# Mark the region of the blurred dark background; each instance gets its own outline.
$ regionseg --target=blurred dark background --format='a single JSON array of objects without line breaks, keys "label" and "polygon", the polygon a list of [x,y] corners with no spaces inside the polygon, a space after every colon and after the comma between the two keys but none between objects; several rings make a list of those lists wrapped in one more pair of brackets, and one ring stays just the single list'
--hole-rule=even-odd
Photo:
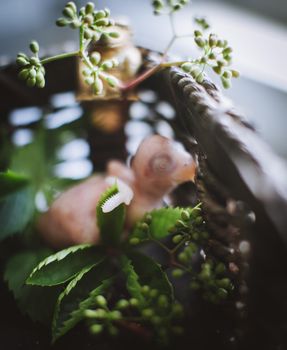
[{"label": "blurred dark background", "polygon": [[[287,120],[286,116],[287,100],[287,0],[227,0],[223,1],[211,0],[194,0],[187,10],[178,14],[176,24],[179,33],[188,33],[192,27],[191,15],[207,15],[215,31],[228,39],[233,47],[235,52],[234,65],[241,71],[242,76],[226,94],[231,97],[238,108],[242,110],[273,149],[287,161]],[[59,46],[63,49],[63,42],[67,43],[64,49],[68,50],[70,45],[77,40],[76,32],[69,29],[58,28],[54,25],[55,19],[59,17],[66,0],[0,0],[0,47],[1,65],[14,59],[17,52],[26,50],[31,39],[37,39],[42,47]],[[163,51],[170,37],[170,30],[167,18],[153,16],[150,0],[103,0],[95,2],[97,7],[111,7],[113,17],[127,17],[134,30],[136,44]],[[173,48],[174,53],[185,56],[190,53],[188,38],[180,41]],[[87,2],[85,1],[75,1],[79,6]]]}]

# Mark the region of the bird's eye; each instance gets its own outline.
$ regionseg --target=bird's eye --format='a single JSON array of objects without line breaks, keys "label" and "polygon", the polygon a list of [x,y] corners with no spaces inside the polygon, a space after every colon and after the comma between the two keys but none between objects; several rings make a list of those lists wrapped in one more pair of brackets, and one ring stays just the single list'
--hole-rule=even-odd
[{"label": "bird's eye", "polygon": [[152,173],[157,174],[164,174],[169,173],[175,168],[176,164],[175,162],[169,154],[163,153],[165,154],[158,154],[151,158],[150,163],[150,167],[152,171]]}]

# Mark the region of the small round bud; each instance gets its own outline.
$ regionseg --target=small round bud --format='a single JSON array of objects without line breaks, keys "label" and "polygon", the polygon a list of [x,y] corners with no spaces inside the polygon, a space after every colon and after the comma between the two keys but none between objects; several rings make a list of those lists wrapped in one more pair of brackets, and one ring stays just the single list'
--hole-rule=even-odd
[{"label": "small round bud", "polygon": [[68,18],[69,19],[74,19],[75,15],[74,11],[69,7],[65,7],[62,12],[64,16]]},{"label": "small round bud", "polygon": [[147,285],[144,285],[141,289],[142,293],[145,295],[147,295],[149,293],[150,289],[151,288]]},{"label": "small round bud", "polygon": [[224,72],[222,76],[227,79],[228,79],[232,78],[232,74],[230,70],[229,72],[228,70]]},{"label": "small round bud", "polygon": [[88,24],[89,25],[93,24],[94,19],[93,15],[89,14],[87,14],[84,18],[84,22]]},{"label": "small round bud", "polygon": [[22,69],[19,73],[18,75],[20,79],[25,80],[27,79],[29,75],[30,69]]},{"label": "small round bud", "polygon": [[118,301],[116,305],[118,309],[127,309],[125,308],[129,307],[129,303],[126,299],[122,299]]},{"label": "small round bud", "polygon": [[136,237],[134,237],[130,239],[129,242],[131,245],[138,245],[140,243],[140,239]]},{"label": "small round bud", "polygon": [[175,224],[175,226],[180,228],[183,227],[187,227],[187,226],[184,221],[180,220],[177,220]]},{"label": "small round bud", "polygon": [[153,310],[149,308],[142,310],[142,313],[143,317],[147,318],[151,318],[154,314]]},{"label": "small round bud", "polygon": [[179,269],[174,269],[172,272],[172,274],[174,278],[178,278],[182,277],[183,273],[184,273],[183,270]]},{"label": "small round bud", "polygon": [[116,310],[115,310],[109,313],[109,319],[113,321],[116,321],[121,319],[122,315],[120,311]]},{"label": "small round bud", "polygon": [[36,78],[32,77],[29,77],[27,80],[27,85],[30,87],[34,87],[36,83]]},{"label": "small round bud", "polygon": [[23,57],[19,56],[21,57],[18,56],[16,60],[16,63],[20,66],[24,66],[28,64],[29,64],[28,60]]},{"label": "small round bud", "polygon": [[94,10],[94,3],[92,2],[88,2],[85,7],[85,10],[86,14],[92,14]]},{"label": "small round bud", "polygon": [[221,81],[224,88],[227,89],[231,87],[231,83],[230,79],[227,79],[223,77],[221,77]]},{"label": "small round bud", "polygon": [[43,73],[40,71],[38,71],[36,77],[36,83],[37,87],[42,88],[45,86],[45,79]]},{"label": "small round bud", "polygon": [[114,38],[115,38],[115,39],[120,37],[120,34],[117,32],[110,32],[108,33],[109,37]]},{"label": "small round bud", "polygon": [[195,30],[194,32],[194,36],[197,37],[201,37],[202,36],[202,32],[198,30]]},{"label": "small round bud", "polygon": [[93,324],[90,328],[90,332],[93,334],[98,334],[102,332],[103,328],[104,327],[100,324]]},{"label": "small round bud", "polygon": [[24,53],[20,52],[21,53],[18,53],[17,57],[22,57],[26,59],[27,60],[28,60],[28,56]]},{"label": "small round bud", "polygon": [[153,316],[151,319],[151,322],[155,325],[160,325],[162,321],[161,317],[157,316]]},{"label": "small round bud", "polygon": [[30,63],[33,65],[38,66],[40,65],[40,61],[39,58],[35,57],[31,57],[30,59]]},{"label": "small round bud", "polygon": [[230,47],[226,47],[222,52],[223,55],[228,55],[233,52],[232,48]]},{"label": "small round bud", "polygon": [[105,8],[104,11],[106,17],[109,17],[110,15],[110,10],[107,8]]},{"label": "small round bud", "polygon": [[213,71],[219,75],[222,73],[222,67],[218,65],[213,67],[212,66]]},{"label": "small round bud", "polygon": [[158,290],[156,289],[152,289],[149,293],[150,297],[155,298],[158,294]]},{"label": "small round bud", "polygon": [[144,220],[147,225],[151,224],[152,220],[152,216],[150,214],[146,214],[148,215],[145,215]]},{"label": "small round bud", "polygon": [[35,68],[31,68],[29,73],[29,77],[33,78],[37,78],[36,77],[37,72],[36,72]]},{"label": "small round bud", "polygon": [[97,318],[97,312],[94,310],[93,310],[88,309],[84,311],[84,316],[87,318]]},{"label": "small round bud", "polygon": [[105,319],[107,315],[107,314],[106,310],[102,309],[98,309],[96,310],[95,311],[95,317],[99,319]]},{"label": "small round bud", "polygon": [[97,11],[95,15],[95,20],[97,20],[107,17],[106,12],[105,10],[99,10],[101,11]]},{"label": "small round bud", "polygon": [[117,87],[119,84],[118,79],[116,77],[112,76],[108,76],[107,78],[106,76],[106,80],[109,86],[113,88]]},{"label": "small round bud", "polygon": [[184,309],[183,311],[183,306],[180,304],[178,303],[174,303],[176,304],[173,304],[172,308],[172,312],[174,315],[179,317],[183,315]]},{"label": "small round bud", "polygon": [[140,224],[140,229],[144,231],[144,232],[148,232],[149,230],[149,225],[145,222],[144,222]]},{"label": "small round bud", "polygon": [[33,41],[29,44],[31,45],[29,46],[31,51],[35,54],[39,52],[39,45],[37,41]]},{"label": "small round bud", "polygon": [[80,27],[81,25],[81,21],[77,20],[79,19],[75,19],[70,23],[70,27],[73,29],[76,29]]},{"label": "small round bud", "polygon": [[188,258],[184,252],[181,252],[178,256],[178,260],[183,263],[187,263],[188,262]]},{"label": "small round bud", "polygon": [[96,296],[95,300],[98,305],[102,307],[105,307],[107,305],[107,301],[105,297],[101,295],[97,295],[99,296]]},{"label": "small round bud", "polygon": [[181,235],[177,235],[175,236],[174,236],[172,240],[174,242],[172,243],[178,244],[183,238],[183,236]]},{"label": "small round bud", "polygon": [[217,46],[218,39],[216,35],[212,34],[210,34],[209,39],[209,45],[210,47],[214,47]]},{"label": "small round bud", "polygon": [[119,332],[117,328],[111,325],[109,327],[109,334],[112,336],[117,336]]},{"label": "small round bud", "polygon": [[203,223],[203,219],[202,216],[198,216],[195,220],[195,222],[197,225],[201,225]]},{"label": "small round bud", "polygon": [[93,92],[94,94],[99,95],[103,93],[103,84],[102,80],[98,77],[96,77],[96,78],[93,85],[92,84]]},{"label": "small round bud", "polygon": [[237,70],[232,70],[231,69],[232,77],[237,78],[241,75],[240,74]]},{"label": "small round bud", "polygon": [[168,305],[168,300],[166,295],[160,295],[158,299],[158,303],[159,307],[164,308],[166,308]]},{"label": "small round bud", "polygon": [[223,278],[221,279],[216,281],[217,286],[221,287],[222,288],[228,289],[232,289],[231,286],[232,285],[230,279],[228,278]]},{"label": "small round bud", "polygon": [[90,59],[93,65],[98,65],[101,60],[101,55],[100,53],[95,51],[96,52],[94,52],[90,55]]},{"label": "small round bud", "polygon": [[172,332],[177,335],[181,335],[185,332],[184,331],[183,327],[178,326],[174,326],[173,328],[172,326]]},{"label": "small round bud", "polygon": [[72,1],[71,1],[67,3],[66,6],[67,7],[71,8],[71,9],[76,15],[77,9],[76,4]]},{"label": "small round bud", "polygon": [[94,81],[93,77],[88,77],[85,79],[85,83],[88,85],[92,85],[94,82]]},{"label": "small round bud", "polygon": [[214,60],[216,59],[216,54],[212,52],[208,55],[208,57],[209,59]]},{"label": "small round bud", "polygon": [[98,20],[95,22],[96,25],[100,27],[101,26],[107,26],[111,23],[110,22],[107,18],[103,18]]},{"label": "small round bud", "polygon": [[130,305],[134,307],[135,307],[139,306],[139,302],[138,299],[134,298],[131,298],[129,301]]},{"label": "small round bud", "polygon": [[206,64],[207,62],[207,57],[203,56],[202,58],[201,56],[200,63],[202,64]]},{"label": "small round bud", "polygon": [[186,73],[190,73],[192,69],[193,65],[191,62],[186,62],[182,64],[181,67]]},{"label": "small round bud", "polygon": [[107,70],[113,68],[113,62],[110,60],[106,61],[104,61],[101,66],[101,67],[103,70]]},{"label": "small round bud", "polygon": [[205,40],[201,38],[203,37],[195,37],[195,38],[194,40],[198,47],[203,48],[205,45]]},{"label": "small round bud", "polygon": [[179,3],[178,3],[174,5],[173,8],[174,11],[178,11],[178,10],[182,9],[182,5]]},{"label": "small round bud", "polygon": [[204,74],[201,72],[198,76],[197,74],[196,80],[198,83],[202,83],[204,80]]},{"label": "small round bud", "polygon": [[164,7],[164,4],[162,0],[154,0],[152,4],[155,10],[159,11],[160,10]]},{"label": "small round bud", "polygon": [[56,24],[57,26],[62,27],[67,26],[69,24],[69,20],[68,22],[65,18],[59,18],[58,20],[57,18]]},{"label": "small round bud", "polygon": [[217,47],[222,48],[224,47],[224,41],[220,39],[218,39],[217,43]]}]

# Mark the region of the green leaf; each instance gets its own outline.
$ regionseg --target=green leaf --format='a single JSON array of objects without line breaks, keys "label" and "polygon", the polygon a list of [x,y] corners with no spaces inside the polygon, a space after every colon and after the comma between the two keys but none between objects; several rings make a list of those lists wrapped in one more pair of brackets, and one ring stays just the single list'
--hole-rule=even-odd
[{"label": "green leaf", "polygon": [[127,279],[126,285],[127,289],[131,296],[137,299],[142,304],[144,303],[145,299],[143,295],[142,294],[141,288],[142,286],[139,282],[139,277],[137,273],[135,271],[131,261],[127,256],[123,255],[121,258],[121,268]]},{"label": "green leaf", "polygon": [[133,238],[138,238],[142,242],[150,239],[150,237],[158,240],[162,239],[166,237],[170,234],[170,230],[174,227],[177,221],[181,218],[181,214],[184,209],[177,207],[176,208],[170,207],[156,209],[146,214],[146,216],[150,216],[150,222],[148,231],[142,227],[143,222],[146,226],[145,221],[146,219],[144,218],[136,223],[132,232],[129,237],[130,241]]},{"label": "green leaf", "polygon": [[44,288],[25,285],[25,281],[32,269],[44,258],[52,252],[46,248],[39,248],[35,251],[26,251],[15,255],[10,258],[6,266],[4,274],[4,280],[7,281],[9,289],[11,290],[22,312],[27,314],[35,321],[39,321],[48,324],[51,320],[53,311],[58,295],[60,291],[59,288]]},{"label": "green leaf", "polygon": [[5,172],[0,172],[0,197],[1,199],[6,196],[10,194],[19,190],[28,185],[29,181],[29,179],[25,176],[16,173],[12,171],[9,170]]},{"label": "green leaf", "polygon": [[98,262],[103,258],[103,254],[99,252],[99,249],[93,245],[87,244],[80,244],[82,245],[73,246],[60,251],[55,254],[51,255],[44,260],[35,268],[27,279],[26,284],[42,286],[51,286],[61,284],[73,278],[85,267]]},{"label": "green leaf", "polygon": [[160,239],[164,238],[170,234],[170,229],[172,229],[175,225],[177,220],[181,219],[181,214],[183,210],[183,208],[178,208],[166,207],[168,208],[164,208],[153,210],[150,214],[152,218],[150,226],[150,233],[152,237],[156,239]]},{"label": "green leaf", "polygon": [[159,264],[158,264],[151,258],[141,253],[137,252],[131,252],[126,255],[130,259],[133,269],[129,268],[128,272],[130,276],[132,282],[134,278],[133,275],[134,271],[138,276],[138,280],[141,285],[148,285],[150,288],[158,290],[160,294],[165,294],[171,301],[173,298],[173,289],[171,283],[170,283],[166,274],[161,268]]},{"label": "green leaf", "polygon": [[113,245],[117,245],[120,241],[121,236],[123,232],[124,223],[125,219],[125,207],[123,203],[110,212],[106,213],[103,213],[102,208],[103,204],[114,195],[119,192],[118,191],[117,185],[113,185],[106,190],[102,195],[97,206],[97,221],[100,231],[101,239],[103,243],[110,246]]},{"label": "green leaf", "polygon": [[53,319],[52,329],[53,343],[71,329],[79,322],[83,319],[83,313],[86,309],[91,307],[95,302],[95,297],[106,292],[113,280],[111,267],[106,260],[99,264],[90,266],[85,268],[73,279],[59,296],[56,306]]},{"label": "green leaf", "polygon": [[15,233],[20,233],[24,229],[31,219],[34,213],[34,189],[30,186],[26,186],[21,189],[6,196],[0,201],[0,240],[1,240]]}]

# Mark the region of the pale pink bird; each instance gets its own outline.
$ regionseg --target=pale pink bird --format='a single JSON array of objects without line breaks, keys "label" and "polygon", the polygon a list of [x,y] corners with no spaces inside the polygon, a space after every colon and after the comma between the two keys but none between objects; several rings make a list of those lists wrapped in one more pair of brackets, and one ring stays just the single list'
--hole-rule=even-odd
[{"label": "pale pink bird", "polygon": [[110,211],[121,203],[127,204],[127,214],[126,223],[129,228],[148,211],[162,206],[164,197],[178,185],[185,182],[194,180],[196,165],[191,155],[185,151],[177,147],[174,141],[158,135],[154,135],[143,140],[133,158],[130,168],[118,161],[113,160],[108,163],[107,170],[107,177],[99,176],[93,176],[82,183],[71,188],[64,192],[56,199],[47,212],[40,217],[38,227],[41,234],[49,244],[57,248],[84,243],[97,243],[100,237],[96,217],[96,209],[100,196],[112,183],[117,182],[120,193],[110,200],[102,207],[103,211]]}]

